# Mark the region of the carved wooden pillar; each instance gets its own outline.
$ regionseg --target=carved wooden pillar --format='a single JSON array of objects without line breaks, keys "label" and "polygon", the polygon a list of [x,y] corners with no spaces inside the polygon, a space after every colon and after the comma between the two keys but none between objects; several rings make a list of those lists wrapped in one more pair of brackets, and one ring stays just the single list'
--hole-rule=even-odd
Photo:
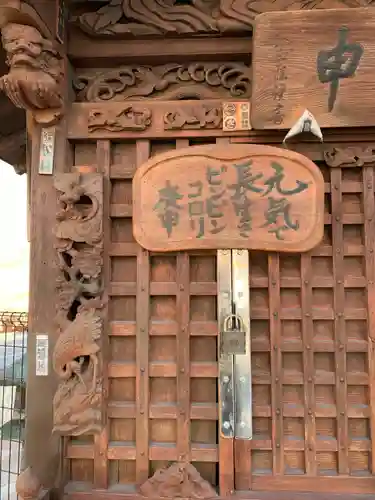
[{"label": "carved wooden pillar", "polygon": [[36,376],[36,339],[38,334],[47,334],[50,360],[56,337],[54,321],[55,311],[57,266],[52,229],[55,223],[56,205],[56,191],[53,184],[53,175],[40,174],[40,145],[43,128],[54,126],[53,133],[55,137],[54,165],[50,174],[63,171],[70,166],[67,155],[65,125],[62,119],[64,98],[67,93],[67,82],[64,77],[65,65],[63,47],[54,40],[54,27],[50,28],[30,4],[15,0],[1,0],[0,5],[0,24],[3,47],[6,53],[9,72],[0,79],[0,87],[16,107],[24,109],[28,115],[31,149],[28,153],[31,218],[30,236],[31,248],[30,290],[29,309],[27,396],[24,470],[17,480],[17,491],[21,498],[31,500],[38,497],[42,486],[50,488],[54,485],[60,459],[58,438],[51,440],[52,422],[51,402],[56,388],[56,379],[50,365],[46,376]]}]

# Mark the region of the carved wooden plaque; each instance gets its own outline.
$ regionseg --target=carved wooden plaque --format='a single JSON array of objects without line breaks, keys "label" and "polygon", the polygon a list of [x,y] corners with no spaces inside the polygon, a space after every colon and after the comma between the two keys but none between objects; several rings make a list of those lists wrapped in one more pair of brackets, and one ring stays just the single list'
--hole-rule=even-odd
[{"label": "carved wooden plaque", "polygon": [[373,103],[375,99],[375,88],[373,84],[375,73],[375,8],[350,9],[298,11],[266,13],[259,16],[256,20],[253,59],[253,90],[251,114],[251,122],[254,129],[289,129],[306,108],[312,113],[321,127],[373,126],[375,122]]},{"label": "carved wooden plaque", "polygon": [[230,248],[296,252],[307,251],[319,243],[323,235],[324,181],[318,167],[308,159],[297,153],[273,147],[254,145],[234,145],[218,146],[210,145],[186,148],[159,155],[148,161],[137,170],[133,183],[133,227],[134,235],[139,244],[150,251],[172,251],[192,249],[221,249]]}]

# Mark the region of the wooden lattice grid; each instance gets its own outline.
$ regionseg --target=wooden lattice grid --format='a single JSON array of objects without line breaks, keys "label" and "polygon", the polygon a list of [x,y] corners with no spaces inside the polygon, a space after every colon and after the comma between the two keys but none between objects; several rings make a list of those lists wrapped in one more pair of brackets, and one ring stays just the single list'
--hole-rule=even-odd
[{"label": "wooden lattice grid", "polygon": [[[369,387],[372,371],[368,333],[374,331],[373,313],[368,313],[374,286],[370,278],[374,276],[373,248],[374,174],[372,166],[361,168],[329,168],[322,164],[321,169],[325,178],[326,202],[325,235],[322,244],[312,252],[299,256],[250,252],[250,266],[254,436],[251,446],[251,472],[260,485],[269,475],[302,476],[349,474],[362,476],[371,474],[371,416]],[[77,144],[75,148],[75,164],[95,163],[106,174],[108,182],[109,261],[107,275],[109,292],[108,399],[108,427],[93,445],[90,439],[74,441],[68,446],[71,480],[92,482],[99,488],[110,484],[139,484],[161,466],[175,460],[188,458],[211,484],[218,484],[217,378],[217,333],[215,252],[152,255],[136,246],[132,234],[131,209],[131,179],[136,167],[149,157],[172,148],[189,145],[185,138],[175,142],[152,142],[144,140],[122,143]],[[94,466],[94,457],[101,457],[102,449],[110,461],[101,460]]]}]

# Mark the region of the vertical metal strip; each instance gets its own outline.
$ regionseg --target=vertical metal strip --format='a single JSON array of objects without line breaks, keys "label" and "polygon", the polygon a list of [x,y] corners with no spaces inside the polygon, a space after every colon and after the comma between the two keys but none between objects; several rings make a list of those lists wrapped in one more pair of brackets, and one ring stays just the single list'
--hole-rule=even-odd
[{"label": "vertical metal strip", "polygon": [[223,354],[221,348],[222,339],[220,334],[225,317],[232,313],[232,287],[231,264],[231,250],[218,251],[217,258],[218,301],[218,322],[219,326],[218,347],[219,351],[218,355],[219,359],[219,393],[220,405],[219,418],[220,432],[223,437],[234,438],[234,416],[235,410],[233,378],[233,356],[229,355]]},{"label": "vertical metal strip", "polygon": [[234,488],[234,452],[233,448],[234,426],[234,408],[233,385],[233,356],[229,355],[222,355],[221,348],[221,337],[220,332],[223,324],[224,318],[232,312],[232,289],[231,266],[231,250],[222,250],[217,252],[217,299],[218,311],[217,315],[218,323],[218,396],[219,418],[219,435],[220,495],[224,496],[230,494]]},{"label": "vertical metal strip", "polygon": [[247,490],[251,489],[252,468],[251,464],[252,428],[252,391],[251,368],[251,333],[250,320],[249,253],[247,250],[232,250],[232,275],[233,297],[235,312],[242,318],[245,330],[246,355],[234,355],[235,397],[235,439],[234,443],[235,465],[235,490]]},{"label": "vertical metal strip", "polygon": [[246,354],[234,355],[235,391],[235,437],[239,439],[252,439],[252,398],[251,375],[251,352],[250,329],[250,308],[249,271],[249,258],[247,250],[232,250],[232,274],[233,300],[235,308],[235,313],[240,316],[243,320],[246,331]]}]

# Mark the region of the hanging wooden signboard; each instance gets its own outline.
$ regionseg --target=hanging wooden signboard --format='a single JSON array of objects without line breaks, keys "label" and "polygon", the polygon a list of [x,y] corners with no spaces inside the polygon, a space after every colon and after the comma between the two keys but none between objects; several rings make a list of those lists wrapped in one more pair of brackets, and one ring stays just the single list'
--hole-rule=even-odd
[{"label": "hanging wooden signboard", "polygon": [[192,249],[222,249],[229,248],[295,252],[307,251],[319,244],[323,235],[324,191],[324,181],[319,169],[312,161],[297,153],[269,146],[251,145],[231,145],[221,146],[209,145],[181,149],[156,156],[138,169],[133,180],[133,230],[135,238],[141,246],[151,251],[172,251]]},{"label": "hanging wooden signboard", "polygon": [[306,108],[314,115],[320,127],[339,127],[374,126],[375,78],[375,8],[359,8],[355,9],[310,10],[264,13],[257,17],[255,22],[254,49],[252,62],[253,68],[253,89],[251,113],[251,122],[254,129],[290,129]]}]

